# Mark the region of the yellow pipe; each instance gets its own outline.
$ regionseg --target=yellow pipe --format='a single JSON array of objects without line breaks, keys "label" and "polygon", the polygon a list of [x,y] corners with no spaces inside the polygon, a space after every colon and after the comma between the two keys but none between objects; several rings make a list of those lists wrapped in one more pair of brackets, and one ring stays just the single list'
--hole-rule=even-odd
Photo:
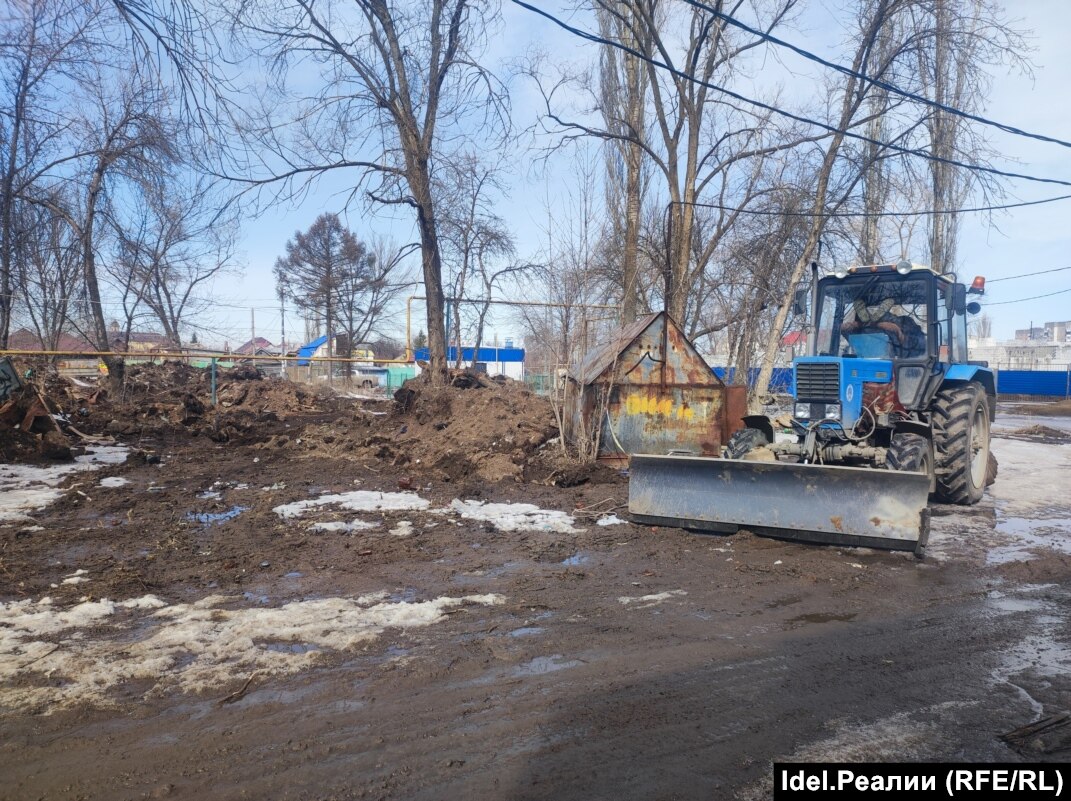
[{"label": "yellow pipe", "polygon": [[[500,300],[493,300],[446,297],[444,301],[454,303],[462,302],[479,303],[486,303],[494,305],[522,306],[548,308],[576,308],[622,310],[621,304],[578,304]],[[406,350],[407,362],[411,362],[413,358],[411,330],[411,305],[414,300],[426,300],[426,296],[418,296],[412,295],[407,298],[406,307]]]},{"label": "yellow pipe", "polygon": [[[78,351],[0,350],[0,356],[64,356],[76,358],[97,358],[105,356],[114,356],[134,360],[153,361],[159,359],[210,359],[236,361],[294,361],[368,363],[366,359],[335,357],[315,357],[227,354],[200,354],[161,352],[150,353],[101,351]],[[410,364],[408,359],[372,359],[373,366],[380,364]]]}]

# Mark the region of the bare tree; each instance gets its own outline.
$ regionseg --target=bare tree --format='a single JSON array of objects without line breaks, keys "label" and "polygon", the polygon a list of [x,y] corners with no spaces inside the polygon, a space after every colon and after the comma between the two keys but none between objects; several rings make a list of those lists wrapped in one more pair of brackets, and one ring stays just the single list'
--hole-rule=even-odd
[{"label": "bare tree", "polygon": [[444,210],[441,222],[444,263],[448,271],[447,285],[454,299],[451,324],[454,340],[458,347],[456,358],[459,365],[462,360],[462,328],[463,310],[469,300],[477,300],[474,330],[477,349],[481,341],[494,287],[506,277],[520,272],[524,267],[514,261],[515,249],[513,238],[504,221],[493,209],[501,191],[499,165],[482,159],[472,153],[457,158],[442,171],[440,190],[443,195],[441,206]]},{"label": "bare tree", "polygon": [[[639,289],[639,251],[642,221],[642,201],[646,176],[643,143],[646,139],[646,114],[649,75],[640,59],[626,51],[605,44],[601,49],[599,67],[600,110],[607,130],[615,134],[606,147],[608,220],[614,238],[620,242],[622,321],[625,325],[637,317],[641,304]],[[601,36],[635,51],[650,51],[650,42],[636,39],[646,31],[635,23],[635,9],[628,5],[597,0],[594,5]]]},{"label": "bare tree", "polygon": [[[505,122],[505,98],[491,74],[479,64],[479,51],[498,6],[488,0],[356,0],[349,4],[295,0],[281,4],[252,1],[238,5],[233,22],[249,43],[272,62],[281,92],[272,98],[273,105],[291,99],[285,120],[265,109],[267,124],[251,119],[247,129],[254,146],[270,156],[260,165],[267,176],[253,179],[255,185],[274,183],[293,188],[309,178],[342,168],[353,172],[355,191],[363,186],[374,202],[409,206],[414,210],[420,238],[432,375],[437,382],[445,377],[446,355],[439,210],[434,189],[434,172],[458,141]],[[305,93],[286,83],[287,69],[301,65],[320,69],[319,90]]]},{"label": "bare tree", "polygon": [[[60,147],[59,142],[71,121],[56,108],[55,93],[69,91],[70,84],[78,81],[77,70],[95,47],[92,31],[99,12],[97,3],[71,0],[28,0],[12,4],[0,20],[0,198],[0,347],[7,347],[14,298],[17,236],[15,231],[19,200],[33,191],[43,174],[78,156]],[[48,190],[39,190],[39,196],[49,194]]]},{"label": "bare tree", "polygon": [[[14,252],[19,254],[20,269],[16,270],[17,290],[15,300],[20,302],[21,309],[45,350],[60,350],[61,336],[68,331],[70,312],[81,290],[81,265],[77,239],[65,221],[39,204],[19,202],[16,218]],[[61,206],[67,204],[63,197],[53,197],[52,202]]]},{"label": "bare tree", "polygon": [[969,196],[979,189],[987,196],[1000,196],[1002,186],[991,177],[961,169],[948,162],[958,160],[984,164],[993,151],[979,131],[962,118],[947,111],[945,106],[974,113],[980,110],[991,84],[991,67],[1009,65],[1028,71],[1029,64],[1024,55],[1027,49],[1022,33],[1010,25],[1001,6],[991,0],[943,0],[918,5],[912,21],[917,34],[927,45],[919,48],[917,64],[921,92],[938,105],[926,118],[930,154],[935,157],[927,163],[932,208],[939,212],[929,219],[928,245],[931,266],[942,273],[955,270],[959,222],[955,209],[961,207]]},{"label": "bare tree", "polygon": [[879,80],[887,76],[895,63],[911,52],[911,38],[909,32],[894,46],[878,49],[877,44],[882,32],[889,29],[898,14],[909,12],[915,0],[859,0],[857,34],[850,72],[833,94],[833,102],[837,110],[833,125],[834,132],[825,144],[820,164],[814,178],[809,226],[797,259],[788,278],[785,294],[766,336],[758,377],[752,391],[752,408],[760,408],[769,389],[770,381],[791,307],[791,297],[816,253],[816,249],[826,224],[826,214],[843,203],[858,184],[869,164],[854,163],[845,175],[840,175],[840,187],[835,180],[835,168],[842,164],[841,150],[846,134],[852,127],[868,122],[863,112],[874,88],[871,83],[858,77],[863,74]]},{"label": "bare tree", "polygon": [[[119,286],[133,288],[139,300],[151,311],[167,339],[177,348],[182,345],[182,330],[187,319],[205,310],[207,302],[203,292],[217,276],[234,268],[237,221],[233,212],[225,208],[211,181],[189,177],[185,165],[146,176],[134,187],[135,191],[127,204],[113,203],[109,219],[117,245],[117,254],[107,270]],[[115,208],[122,205],[133,206],[124,213]]]}]

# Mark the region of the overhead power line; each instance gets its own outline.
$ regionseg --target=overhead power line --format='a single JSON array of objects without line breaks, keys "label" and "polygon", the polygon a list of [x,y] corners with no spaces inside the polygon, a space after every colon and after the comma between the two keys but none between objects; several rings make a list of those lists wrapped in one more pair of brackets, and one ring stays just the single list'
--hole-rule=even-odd
[{"label": "overhead power line", "polygon": [[1071,270],[1071,266],[1067,266],[1065,267],[1055,268],[1029,273],[987,280],[990,284],[996,282],[1028,277],[1064,271]]},{"label": "overhead power line", "polygon": [[759,216],[798,217],[860,218],[914,217],[997,211],[1044,204],[1071,199],[1071,195],[1061,195],[1043,199],[1006,204],[938,210],[932,209],[913,211],[857,212],[807,212],[785,211],[770,209],[751,209],[714,203],[691,202],[686,205],[704,208],[712,208],[725,211],[749,214]]},{"label": "overhead power line", "polygon": [[1071,187],[1071,181],[1012,172],[942,157],[921,150],[888,143],[791,112],[751,98],[708,81],[704,81],[648,56],[635,49],[570,25],[546,11],[521,0],[511,0],[514,4],[545,18],[573,35],[594,43],[609,46],[627,53],[642,61],[682,79],[720,93],[735,100],[798,122],[849,138],[877,146],[883,149],[977,172],[1009,178]]},{"label": "overhead power line", "polygon": [[1045,299],[1059,295],[1065,294],[1071,292],[1071,288],[1068,288],[1045,294],[1011,300],[987,303],[983,305],[987,307],[991,306],[1006,305],[1034,300]]},{"label": "overhead power line", "polygon": [[1071,148],[1071,142],[1045,135],[1029,132],[1017,127],[967,112],[900,88],[886,81],[868,76],[843,65],[830,61],[800,47],[751,26],[732,16],[696,0],[683,0],[687,4],[704,11],[730,25],[772,44],[789,50],[806,59],[843,74],[866,82],[890,93],[952,115],[992,127],[1011,134]]}]

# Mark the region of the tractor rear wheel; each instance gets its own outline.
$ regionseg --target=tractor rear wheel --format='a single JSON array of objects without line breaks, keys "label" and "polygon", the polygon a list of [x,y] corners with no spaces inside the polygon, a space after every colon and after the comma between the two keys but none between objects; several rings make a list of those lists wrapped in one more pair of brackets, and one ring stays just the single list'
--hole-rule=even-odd
[{"label": "tractor rear wheel", "polygon": [[924,437],[918,434],[905,433],[893,434],[886,456],[886,467],[893,470],[911,472],[920,472],[929,476],[930,482],[930,494],[934,493],[936,488],[932,451],[930,442]]},{"label": "tractor rear wheel", "polygon": [[989,470],[990,429],[989,408],[985,392],[981,385],[973,383],[943,389],[937,393],[931,406],[938,501],[970,506],[982,498]]}]

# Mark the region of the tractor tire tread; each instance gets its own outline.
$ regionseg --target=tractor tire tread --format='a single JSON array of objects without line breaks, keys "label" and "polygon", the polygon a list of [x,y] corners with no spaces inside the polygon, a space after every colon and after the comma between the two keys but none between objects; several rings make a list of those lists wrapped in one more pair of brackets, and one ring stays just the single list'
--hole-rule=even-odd
[{"label": "tractor tire tread", "polygon": [[920,472],[925,469],[926,461],[926,455],[929,445],[925,437],[917,434],[897,434],[893,439],[886,457],[886,466],[890,469],[899,471]]},{"label": "tractor tire tread", "polygon": [[946,503],[970,505],[979,501],[983,487],[973,488],[971,482],[971,448],[970,433],[971,419],[979,402],[985,403],[984,389],[976,384],[966,384],[943,389],[938,392],[931,406],[936,480],[936,493],[939,500]]}]

